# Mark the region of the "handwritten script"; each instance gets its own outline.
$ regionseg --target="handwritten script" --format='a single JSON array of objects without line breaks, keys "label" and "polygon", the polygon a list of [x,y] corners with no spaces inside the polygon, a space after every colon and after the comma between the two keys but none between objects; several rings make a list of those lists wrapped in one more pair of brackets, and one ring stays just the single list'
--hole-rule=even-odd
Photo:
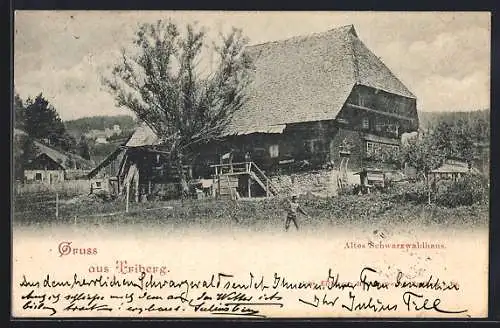
[{"label": "handwritten script", "polygon": [[245,276],[236,276],[228,272],[209,273],[204,279],[193,280],[175,277],[169,270],[153,270],[136,273],[126,269],[127,274],[106,272],[83,275],[75,273],[70,279],[59,279],[51,274],[40,277],[33,277],[25,273],[17,283],[18,291],[16,297],[25,316],[57,316],[62,314],[74,316],[146,316],[150,314],[165,316],[225,316],[258,317],[286,316],[289,312],[303,309],[310,313],[317,311],[320,316],[350,313],[360,313],[367,316],[382,313],[398,315],[403,311],[417,315],[423,311],[431,315],[442,314],[455,315],[468,313],[466,308],[457,308],[445,302],[456,298],[460,288],[458,282],[446,281],[431,275],[420,281],[407,280],[402,272],[398,272],[393,280],[381,281],[377,271],[365,266],[353,280],[343,280],[339,274],[330,269],[321,281],[294,281],[279,273],[266,276],[250,272]]}]

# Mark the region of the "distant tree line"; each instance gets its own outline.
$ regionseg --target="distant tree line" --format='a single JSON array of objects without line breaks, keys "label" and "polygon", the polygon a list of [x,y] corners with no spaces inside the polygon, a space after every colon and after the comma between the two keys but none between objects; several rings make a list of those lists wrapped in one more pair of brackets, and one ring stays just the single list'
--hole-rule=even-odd
[{"label": "distant tree line", "polygon": [[430,131],[434,130],[439,126],[437,125],[445,123],[450,127],[455,127],[459,129],[464,129],[469,131],[471,138],[476,142],[488,142],[490,139],[490,109],[483,109],[485,110],[480,110],[465,112],[419,112],[420,124],[421,128],[425,131]]},{"label": "distant tree line", "polygon": [[78,135],[86,133],[92,130],[104,130],[107,128],[111,128],[115,125],[119,125],[122,131],[128,131],[132,130],[136,127],[137,123],[135,119],[128,115],[117,115],[115,116],[97,116],[87,117],[71,120],[65,122],[66,128],[68,131],[74,135]]}]

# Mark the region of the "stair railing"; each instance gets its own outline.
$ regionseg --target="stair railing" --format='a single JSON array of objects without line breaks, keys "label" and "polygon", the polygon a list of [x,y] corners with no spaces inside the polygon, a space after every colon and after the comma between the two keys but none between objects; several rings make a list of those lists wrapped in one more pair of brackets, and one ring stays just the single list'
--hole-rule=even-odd
[{"label": "stair railing", "polygon": [[255,171],[259,173],[261,177],[258,177],[265,181],[266,189],[266,196],[270,196],[269,195],[270,190],[273,194],[277,194],[277,189],[274,185],[270,179],[254,162],[250,162],[250,166],[251,168],[255,168]]},{"label": "stair railing", "polygon": [[[223,175],[228,175],[245,173],[251,175],[253,174],[255,178],[259,179],[264,186],[266,193],[267,198],[272,194],[276,195],[278,192],[278,190],[269,177],[252,161],[248,161],[249,162],[227,163],[210,165],[215,169],[215,174],[214,178],[218,178]],[[227,168],[230,168],[229,172],[225,172]]]}]

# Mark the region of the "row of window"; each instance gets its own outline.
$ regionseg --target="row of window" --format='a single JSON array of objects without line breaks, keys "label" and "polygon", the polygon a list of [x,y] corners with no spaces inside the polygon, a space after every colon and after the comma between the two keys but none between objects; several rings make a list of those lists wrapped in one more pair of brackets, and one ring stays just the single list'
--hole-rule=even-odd
[{"label": "row of window", "polygon": [[[45,177],[45,179],[48,179],[50,183],[51,182],[54,181],[58,181],[60,177],[58,173],[52,172],[53,173],[48,173]],[[44,177],[42,173],[40,172],[36,172],[34,178],[37,181],[42,181],[44,180]]]},{"label": "row of window", "polygon": [[[400,150],[398,145],[392,145],[375,142],[368,141],[366,144],[366,151],[368,155],[374,154],[383,151],[392,151],[396,152]],[[321,141],[316,139],[306,140],[304,144],[306,151],[313,153],[317,153],[322,151],[322,145]],[[269,149],[269,154],[271,158],[279,158],[279,144],[274,144],[269,146],[268,151]]]},{"label": "row of window", "polygon": [[[304,148],[306,152],[313,153],[318,153],[323,151],[323,143],[318,139],[312,139],[308,140],[304,140]],[[277,144],[273,144],[268,147],[268,150],[270,158],[278,158],[280,155],[279,145]]]},{"label": "row of window", "polygon": [[[306,152],[313,153],[319,153],[323,151],[323,143],[318,139],[312,139],[308,140],[304,140],[304,148]],[[278,158],[280,155],[279,145],[277,144],[273,144],[268,147],[268,151],[270,158]]]},{"label": "row of window", "polygon": [[368,142],[370,141],[366,142],[366,149],[367,155],[370,155],[379,153],[383,151],[392,151],[396,152],[400,150],[398,145],[392,145],[375,142]]},{"label": "row of window", "polygon": [[[376,122],[374,128],[377,132],[381,132],[383,131],[391,133],[397,135],[399,134],[399,126],[400,125],[391,123],[383,122]],[[370,128],[370,120],[366,117],[362,119],[362,123],[361,125],[364,130],[369,130]]]},{"label": "row of window", "polygon": [[[376,153],[383,151],[392,151],[396,152],[400,150],[398,145],[383,144],[384,143],[372,142],[368,141],[366,144],[366,148],[367,154],[371,154]],[[305,143],[305,148],[308,152],[313,153],[317,153],[322,151],[322,143],[318,140],[306,140]],[[275,158],[279,157],[279,145],[276,144],[269,146],[269,153],[271,158]]]},{"label": "row of window", "polygon": [[[395,152],[399,151],[399,145],[390,145],[376,142],[372,142],[368,141],[366,144],[366,151],[368,155],[374,154],[383,150],[388,151],[395,151]],[[312,153],[319,153],[323,151],[323,143],[318,139],[313,139],[304,141],[304,147],[307,152]],[[279,148],[279,144],[273,144],[268,147],[269,156],[272,158],[278,158],[280,154]],[[157,156],[157,163],[159,163],[160,156]],[[158,167],[158,169],[162,169],[162,167]]]}]

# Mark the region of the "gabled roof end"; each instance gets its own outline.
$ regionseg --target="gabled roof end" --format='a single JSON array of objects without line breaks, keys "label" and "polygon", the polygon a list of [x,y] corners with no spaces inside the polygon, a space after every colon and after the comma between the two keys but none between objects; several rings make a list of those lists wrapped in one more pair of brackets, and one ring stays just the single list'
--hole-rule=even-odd
[{"label": "gabled roof end", "polygon": [[354,36],[358,37],[356,30],[353,24],[351,24],[349,28],[349,33],[353,34]]}]

